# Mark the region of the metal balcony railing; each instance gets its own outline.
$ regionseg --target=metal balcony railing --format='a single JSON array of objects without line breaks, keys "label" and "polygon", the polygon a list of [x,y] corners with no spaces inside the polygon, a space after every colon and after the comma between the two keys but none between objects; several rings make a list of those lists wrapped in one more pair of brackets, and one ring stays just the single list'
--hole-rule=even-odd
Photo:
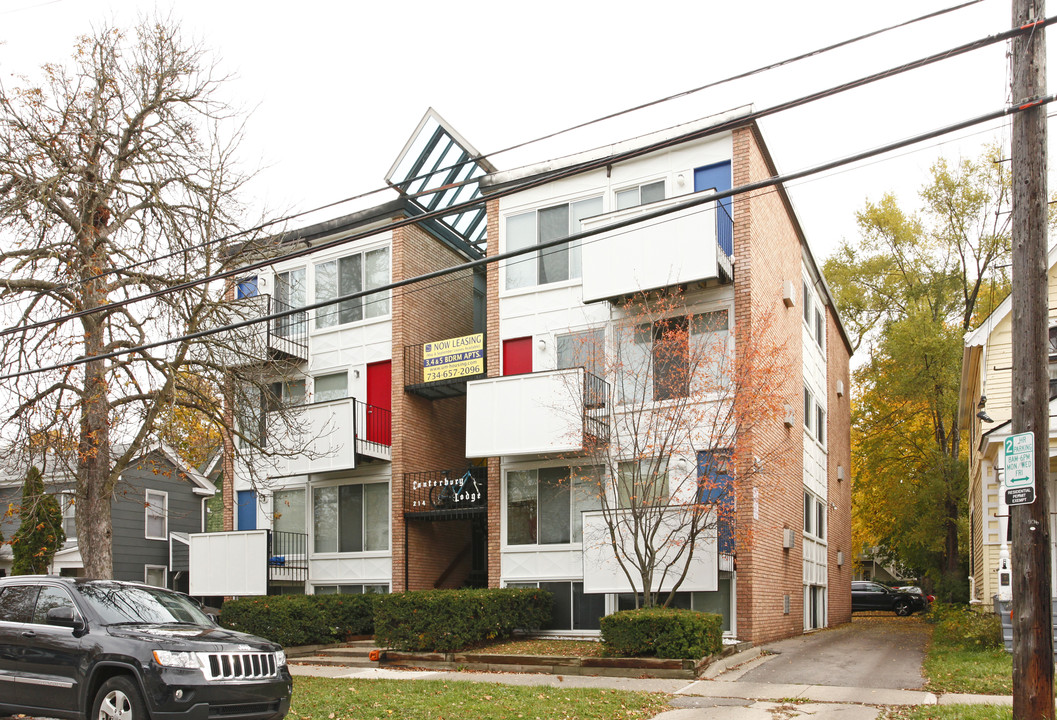
[{"label": "metal balcony railing", "polygon": [[610,423],[609,418],[612,405],[612,393],[610,385],[607,381],[585,370],[583,388],[583,416],[585,443],[592,441],[601,444],[608,443],[610,436]]},{"label": "metal balcony railing", "polygon": [[371,405],[354,399],[354,432],[357,453],[386,459],[391,456],[392,434],[392,417],[391,410]]},{"label": "metal balcony railing", "polygon": [[[307,312],[302,311],[286,317],[274,319],[266,323],[257,323],[233,330],[220,336],[230,348],[228,362],[237,366],[254,365],[272,360],[285,360],[306,361],[308,357],[308,333]],[[261,294],[235,300],[225,304],[221,310],[220,317],[222,323],[235,323],[263,317],[293,308],[267,294]]]},{"label": "metal balcony railing", "polygon": [[280,531],[268,531],[268,550],[267,561],[269,582],[288,583],[306,583],[308,578],[308,534]]},{"label": "metal balcony railing", "polygon": [[487,508],[487,467],[475,466],[461,470],[446,470],[412,473],[405,473],[404,478],[404,514],[428,514],[427,517],[450,516],[455,517],[476,512],[485,512]]}]

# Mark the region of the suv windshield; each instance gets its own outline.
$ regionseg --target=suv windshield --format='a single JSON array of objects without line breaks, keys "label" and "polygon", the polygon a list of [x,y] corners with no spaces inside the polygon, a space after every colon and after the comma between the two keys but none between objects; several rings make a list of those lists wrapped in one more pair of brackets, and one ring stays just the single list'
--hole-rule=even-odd
[{"label": "suv windshield", "polygon": [[78,589],[81,595],[101,618],[104,624],[133,623],[156,624],[179,623],[190,623],[209,626],[213,624],[192,600],[182,595],[157,588],[91,582],[78,584]]}]

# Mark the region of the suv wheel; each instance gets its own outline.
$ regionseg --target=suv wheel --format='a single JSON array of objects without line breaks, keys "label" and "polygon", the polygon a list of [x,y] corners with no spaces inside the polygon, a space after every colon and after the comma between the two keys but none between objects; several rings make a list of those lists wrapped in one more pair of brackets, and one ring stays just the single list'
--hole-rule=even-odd
[{"label": "suv wheel", "polygon": [[104,683],[96,695],[89,720],[148,720],[148,715],[145,704],[135,683],[131,678],[124,676],[115,676]]},{"label": "suv wheel", "polygon": [[[908,616],[912,614],[912,610],[910,604],[907,600],[900,600],[895,604],[893,608],[896,615],[902,617]],[[104,720],[103,718],[99,718],[99,720]]]}]

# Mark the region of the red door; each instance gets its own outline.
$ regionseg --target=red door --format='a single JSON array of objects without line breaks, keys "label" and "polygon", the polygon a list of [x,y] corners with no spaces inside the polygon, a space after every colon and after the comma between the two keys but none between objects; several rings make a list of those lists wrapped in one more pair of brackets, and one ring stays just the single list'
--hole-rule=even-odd
[{"label": "red door", "polygon": [[367,364],[367,386],[366,439],[371,442],[379,443],[387,446],[391,445],[391,361]]},{"label": "red door", "polygon": [[522,338],[508,339],[503,342],[503,375],[512,375],[528,373],[532,373],[532,338],[527,336]]}]

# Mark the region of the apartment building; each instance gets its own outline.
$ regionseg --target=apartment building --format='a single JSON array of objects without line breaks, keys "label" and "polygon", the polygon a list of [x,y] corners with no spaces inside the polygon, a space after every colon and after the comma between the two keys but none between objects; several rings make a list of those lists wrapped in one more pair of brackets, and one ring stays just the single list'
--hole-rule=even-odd
[{"label": "apartment building", "polygon": [[[777,175],[750,110],[740,110],[537,165],[498,172],[431,110],[410,140],[387,179],[403,196],[389,204],[290,234],[283,246],[325,247],[246,279],[241,288],[298,307],[485,258],[498,259],[436,280],[383,291],[356,303],[311,309],[270,327],[273,334],[301,332],[301,346],[283,356],[304,376],[283,384],[277,394],[304,408],[316,452],[282,462],[267,488],[252,487],[231,467],[228,532],[201,538],[199,558],[236,557],[233,544],[254,533],[257,591],[378,592],[470,585],[547,587],[556,597],[552,632],[594,634],[602,615],[634,604],[634,586],[604,543],[590,541],[636,492],[632,478],[649,477],[648,502],[668,507],[689,477],[691,505],[707,510],[722,503],[703,489],[706,480],[722,486],[727,516],[693,542],[696,552],[676,595],[675,605],[722,613],[727,634],[760,643],[850,619],[850,347],[825,282],[781,185],[711,200],[709,196]],[[650,454],[632,449],[643,433],[629,430],[644,410],[688,407],[686,435],[725,405],[719,395],[688,398],[707,375],[724,390],[738,385],[724,374],[748,357],[751,337],[764,338],[774,348],[768,397],[781,411],[736,440],[729,434]],[[717,347],[730,367],[672,361],[672,337],[680,349]],[[636,405],[631,399],[631,357],[643,363]],[[305,538],[303,549],[278,549],[279,532]],[[234,568],[215,565],[198,576],[231,579]],[[412,223],[418,216],[451,207],[459,214]],[[646,321],[637,315],[644,304],[670,310]],[[204,594],[239,594],[214,582]],[[475,215],[459,203],[483,195]],[[654,588],[666,593],[673,581],[666,577]],[[192,544],[192,593],[197,574]],[[356,238],[331,248],[329,240]]]}]

